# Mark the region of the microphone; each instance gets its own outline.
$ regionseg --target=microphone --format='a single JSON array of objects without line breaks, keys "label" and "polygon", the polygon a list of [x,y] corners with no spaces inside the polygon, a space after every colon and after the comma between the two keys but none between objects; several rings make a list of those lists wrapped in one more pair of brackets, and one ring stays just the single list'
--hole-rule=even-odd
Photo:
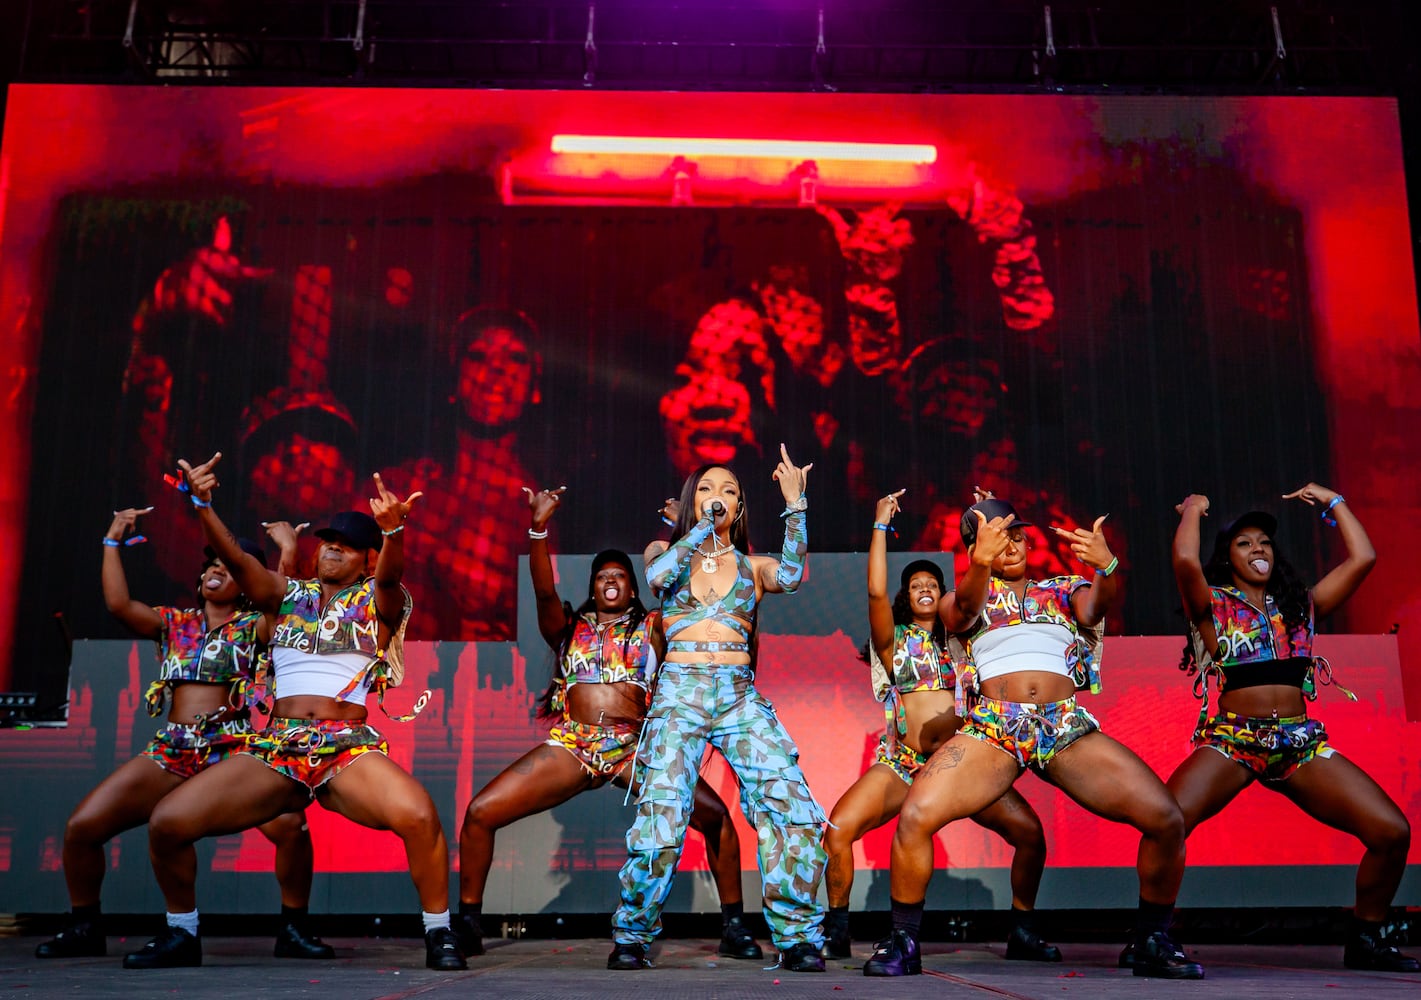
[{"label": "microphone", "polygon": [[718,517],[724,513],[726,508],[722,502],[718,500],[711,500],[705,509],[714,516]]}]

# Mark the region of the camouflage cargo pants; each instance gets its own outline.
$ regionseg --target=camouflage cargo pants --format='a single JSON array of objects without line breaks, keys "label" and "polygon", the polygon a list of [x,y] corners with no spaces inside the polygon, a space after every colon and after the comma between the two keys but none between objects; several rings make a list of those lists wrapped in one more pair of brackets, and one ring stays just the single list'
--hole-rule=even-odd
[{"label": "camouflage cargo pants", "polygon": [[763,884],[764,913],[775,945],[782,951],[799,942],[822,944],[822,911],[817,895],[826,858],[820,842],[825,815],[810,793],[798,761],[798,750],[769,703],[756,690],[748,666],[668,663],[663,666],[637,757],[637,774],[640,780],[636,817],[627,835],[629,858],[621,870],[621,904],[614,916],[614,939],[619,943],[648,943],[660,929],[660,914],[679,863],[702,759],[707,743],[720,751],[738,778],[743,812],[757,832],[759,868]]}]

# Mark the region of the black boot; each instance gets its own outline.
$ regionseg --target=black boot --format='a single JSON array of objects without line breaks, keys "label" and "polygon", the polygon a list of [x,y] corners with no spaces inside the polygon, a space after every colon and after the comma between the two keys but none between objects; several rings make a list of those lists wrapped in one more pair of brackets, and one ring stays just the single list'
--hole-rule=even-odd
[{"label": "black boot", "polygon": [[742,959],[760,960],[764,958],[763,950],[740,916],[729,918],[724,924],[723,935],[717,952],[721,956]]},{"label": "black boot", "polygon": [[1157,930],[1135,944],[1133,974],[1137,976],[1168,979],[1204,979],[1204,970],[1200,964],[1190,960],[1164,930]]},{"label": "black boot", "polygon": [[1132,942],[1125,945],[1118,956],[1117,965],[1119,968],[1126,969],[1133,968],[1135,961],[1135,944]]},{"label": "black boot", "polygon": [[200,938],[179,927],[165,926],[161,933],[138,951],[126,955],[123,961],[123,967],[129,969],[143,969],[189,967],[202,966],[202,954]]},{"label": "black boot", "polygon": [[1353,932],[1344,949],[1343,965],[1349,969],[1396,972],[1421,972],[1421,962],[1403,954],[1391,941],[1387,926],[1355,920]]},{"label": "black boot", "polygon": [[479,917],[472,914],[460,913],[452,923],[458,936],[462,952],[465,957],[473,957],[485,955],[485,948],[483,944],[481,924]]},{"label": "black boot", "polygon": [[852,941],[846,918],[841,922],[835,922],[831,925],[827,920],[825,924],[826,935],[822,953],[826,958],[835,959],[844,959],[852,957]]},{"label": "black boot", "polygon": [[914,936],[903,930],[894,930],[888,939],[881,943],[864,967],[865,976],[891,977],[921,974],[921,960],[918,942]]},{"label": "black boot", "polygon": [[647,951],[646,946],[638,943],[616,943],[607,960],[607,969],[618,971],[632,971],[649,969],[654,967],[647,957]]},{"label": "black boot", "polygon": [[820,947],[808,942],[799,942],[780,952],[778,966],[786,971],[801,972],[825,972],[824,960],[820,954]]},{"label": "black boot", "polygon": [[98,922],[89,920],[78,920],[63,929],[53,938],[38,945],[35,951],[36,958],[46,959],[57,958],[102,957],[106,955],[106,939]]},{"label": "black boot", "polygon": [[274,956],[278,958],[290,958],[320,960],[335,959],[335,950],[316,935],[308,933],[296,922],[288,922],[279,929],[275,939]]},{"label": "black boot", "polygon": [[442,971],[457,971],[467,969],[467,964],[460,949],[458,936],[451,926],[433,928],[425,932],[426,956],[426,968]]},{"label": "black boot", "polygon": [[1060,950],[1046,942],[1035,930],[1029,921],[1018,920],[1008,935],[1005,956],[1007,960],[1047,962],[1059,962],[1063,959]]}]

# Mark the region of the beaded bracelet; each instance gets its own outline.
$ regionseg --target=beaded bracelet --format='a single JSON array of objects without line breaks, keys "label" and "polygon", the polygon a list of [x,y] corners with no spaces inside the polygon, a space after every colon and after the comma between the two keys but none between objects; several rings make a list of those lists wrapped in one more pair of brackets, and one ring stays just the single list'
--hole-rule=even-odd
[{"label": "beaded bracelet", "polygon": [[1321,520],[1326,524],[1333,527],[1337,526],[1337,522],[1335,518],[1331,516],[1332,509],[1339,504],[1346,502],[1342,495],[1337,494],[1329,503],[1321,513]]},{"label": "beaded bracelet", "polygon": [[386,537],[392,536],[404,530],[405,525],[403,523],[390,530],[383,530],[382,528],[381,534]]}]

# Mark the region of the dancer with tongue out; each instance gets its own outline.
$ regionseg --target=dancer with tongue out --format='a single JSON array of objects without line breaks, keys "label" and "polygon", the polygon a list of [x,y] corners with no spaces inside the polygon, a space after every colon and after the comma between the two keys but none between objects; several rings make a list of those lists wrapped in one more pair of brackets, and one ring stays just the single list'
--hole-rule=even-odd
[{"label": "dancer with tongue out", "polygon": [[[1283,496],[1321,508],[1324,522],[1339,529],[1347,557],[1309,590],[1275,546],[1276,518],[1258,510],[1241,515],[1218,532],[1208,564],[1200,564],[1200,523],[1210,507],[1207,497],[1192,494],[1176,507],[1180,517],[1171,559],[1189,623],[1189,638],[1181,668],[1200,676],[1196,684],[1203,698],[1194,750],[1169,778],[1168,787],[1180,804],[1188,832],[1219,812],[1254,780],[1286,796],[1316,820],[1358,837],[1366,848],[1357,876],[1353,925],[1343,955],[1348,968],[1401,972],[1421,972],[1421,963],[1399,952],[1386,923],[1390,905],[1405,870],[1411,834],[1405,815],[1372,778],[1329,746],[1323,724],[1307,716],[1306,701],[1316,698],[1316,681],[1332,682],[1331,666],[1313,653],[1314,616],[1326,616],[1352,596],[1375,563],[1375,553],[1363,527],[1340,494],[1313,482]],[[1208,683],[1216,677],[1220,688],[1218,713],[1209,714]],[[1127,948],[1122,965],[1134,958]]]},{"label": "dancer with tongue out", "polygon": [[[539,717],[556,719],[546,742],[522,755],[482,788],[468,805],[460,835],[460,915],[456,924],[466,956],[484,954],[480,916],[497,831],[520,819],[552,809],[580,793],[612,782],[623,789],[629,784],[638,736],[651,697],[650,690],[663,645],[659,611],[643,607],[632,562],[624,552],[610,548],[593,557],[587,597],[575,610],[558,596],[547,538],[547,526],[561,502],[566,487],[535,492],[525,487],[530,507],[530,568],[541,635],[558,656],[554,677],[539,706]],[[719,955],[757,960],[764,955],[743,920],[739,839],[724,803],[709,785],[697,785],[689,824],[705,837],[708,859],[725,915]]]}]

